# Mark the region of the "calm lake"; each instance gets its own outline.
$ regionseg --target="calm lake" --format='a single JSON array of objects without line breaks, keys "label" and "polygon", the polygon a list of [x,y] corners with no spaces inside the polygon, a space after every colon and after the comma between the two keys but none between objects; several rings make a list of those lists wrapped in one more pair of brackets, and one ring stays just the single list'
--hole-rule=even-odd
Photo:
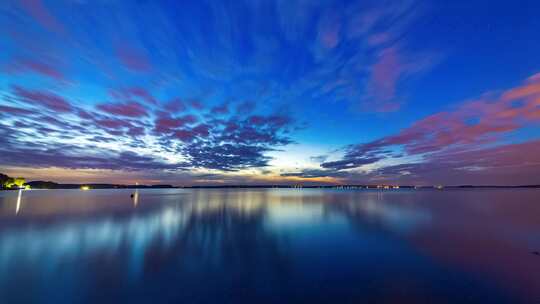
[{"label": "calm lake", "polygon": [[41,190],[0,192],[0,303],[299,303],[540,303],[540,210],[540,189],[403,190],[231,189],[150,189],[146,190]]}]

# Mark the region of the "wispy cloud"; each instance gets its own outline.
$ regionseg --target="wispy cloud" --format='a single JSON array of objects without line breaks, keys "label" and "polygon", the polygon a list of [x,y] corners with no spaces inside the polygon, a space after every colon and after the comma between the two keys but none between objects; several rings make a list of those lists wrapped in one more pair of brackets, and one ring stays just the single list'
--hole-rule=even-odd
[{"label": "wispy cloud", "polygon": [[54,79],[54,80],[61,81],[65,80],[65,76],[61,70],[56,66],[50,63],[55,61],[49,57],[45,60],[35,59],[30,60],[26,59],[21,59],[15,60],[9,65],[5,68],[6,72],[12,74],[16,74],[33,73]]},{"label": "wispy cloud", "polygon": [[[1,40],[0,68],[3,74],[0,113],[6,147],[27,155],[27,166],[66,166],[58,158],[35,155],[58,153],[70,160],[70,151],[81,153],[81,159],[73,159],[69,166],[109,170],[117,167],[112,160],[108,168],[106,159],[83,162],[83,156],[118,159],[126,152],[145,158],[162,170],[199,170],[222,174],[238,174],[271,164],[270,155],[300,139],[307,139],[324,146],[343,141],[345,127],[358,128],[358,138],[365,138],[358,122],[375,123],[381,112],[409,111],[408,104],[416,93],[413,81],[430,72],[444,54],[433,51],[430,41],[422,39],[422,23],[429,11],[422,1],[339,1],[275,1],[166,3],[147,1],[143,3],[86,1],[63,3],[52,1],[8,2],[1,10],[0,31],[6,39]],[[536,123],[539,115],[535,99],[539,76],[534,76],[523,85],[499,94],[492,94],[440,113],[436,101],[421,110],[436,113],[403,130],[376,140],[343,148],[339,157],[320,157],[305,163],[319,162],[323,166],[304,172],[301,167],[285,174],[284,178],[299,180],[304,177],[323,178],[325,174],[349,179],[355,171],[388,167],[404,159],[427,162],[436,154],[491,148],[506,143],[506,137]],[[315,133],[305,125],[326,128],[324,134]],[[148,169],[131,160],[128,168]],[[135,156],[127,154],[126,159],[134,160]]]},{"label": "wispy cloud", "polygon": [[40,24],[45,28],[52,32],[63,34],[65,33],[65,29],[61,22],[57,19],[46,5],[40,0],[21,0],[20,3],[21,7]]},{"label": "wispy cloud", "polygon": [[72,106],[67,100],[60,96],[54,93],[47,91],[34,90],[30,90],[23,88],[19,86],[13,86],[13,93],[14,97],[21,101],[29,104],[60,112],[72,112],[74,108]]},{"label": "wispy cloud", "polygon": [[141,104],[134,102],[125,102],[127,103],[106,104],[102,104],[97,107],[100,110],[107,113],[120,116],[133,117],[140,117],[148,115],[147,111]]},{"label": "wispy cloud", "polygon": [[[356,177],[364,179],[377,177],[391,179],[405,178],[426,181],[431,176],[437,175],[440,181],[444,175],[451,176],[450,171],[460,170],[461,175],[485,173],[485,175],[499,173],[510,168],[529,172],[530,168],[540,165],[535,151],[539,148],[540,142],[532,141],[519,144],[504,145],[504,136],[520,130],[540,123],[540,77],[536,74],[527,79],[523,84],[499,93],[485,94],[481,99],[464,102],[454,110],[436,113],[418,121],[394,135],[387,136],[371,142],[348,146],[341,160],[322,162],[321,167],[327,170],[317,171],[317,176],[330,176],[339,177],[348,176],[341,171],[353,169],[380,162],[381,167],[365,174],[349,173],[349,178]],[[384,161],[397,159],[410,158],[405,165],[384,165]],[[420,158],[420,162],[410,161],[411,157]]]}]

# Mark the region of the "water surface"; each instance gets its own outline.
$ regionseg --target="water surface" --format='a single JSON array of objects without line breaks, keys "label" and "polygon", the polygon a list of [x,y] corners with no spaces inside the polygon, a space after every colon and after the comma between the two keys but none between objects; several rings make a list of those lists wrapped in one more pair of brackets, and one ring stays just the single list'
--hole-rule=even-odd
[{"label": "water surface", "polygon": [[358,190],[279,189],[147,189],[143,190],[41,190],[0,192],[0,303],[283,303],[287,302],[340,303],[540,303],[540,256],[533,253],[540,250],[540,191],[532,189],[451,190],[439,191],[411,190],[374,191]]}]

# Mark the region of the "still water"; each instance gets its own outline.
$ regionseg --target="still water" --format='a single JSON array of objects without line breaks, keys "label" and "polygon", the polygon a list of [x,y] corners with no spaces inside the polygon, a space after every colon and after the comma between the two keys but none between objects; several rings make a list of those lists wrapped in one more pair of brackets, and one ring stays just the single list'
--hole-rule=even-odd
[{"label": "still water", "polygon": [[0,303],[299,303],[540,303],[540,255],[534,253],[540,250],[540,191],[532,189],[508,190],[395,190],[389,191],[290,189],[165,189],[145,190],[41,190],[0,192]]}]

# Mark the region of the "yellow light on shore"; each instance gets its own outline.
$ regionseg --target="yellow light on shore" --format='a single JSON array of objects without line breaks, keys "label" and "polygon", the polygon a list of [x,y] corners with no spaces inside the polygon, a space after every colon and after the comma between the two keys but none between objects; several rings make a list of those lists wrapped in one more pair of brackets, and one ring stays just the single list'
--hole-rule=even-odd
[{"label": "yellow light on shore", "polygon": [[90,187],[88,186],[83,186],[82,185],[81,190],[85,191],[90,190]]}]

